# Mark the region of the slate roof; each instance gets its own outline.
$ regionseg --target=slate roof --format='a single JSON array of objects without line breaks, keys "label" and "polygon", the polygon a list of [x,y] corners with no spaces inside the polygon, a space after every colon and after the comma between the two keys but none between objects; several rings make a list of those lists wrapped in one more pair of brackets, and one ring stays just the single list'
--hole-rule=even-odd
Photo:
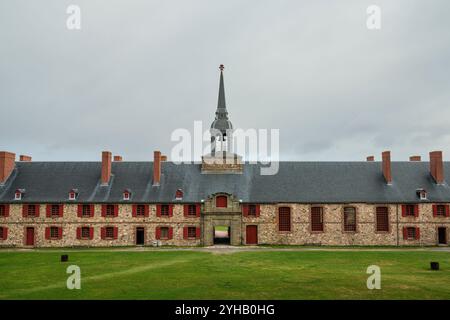
[{"label": "slate roof", "polygon": [[[68,192],[75,187],[80,194],[76,202],[109,203],[127,202],[122,200],[122,192],[128,188],[132,193],[130,202],[137,203],[181,202],[175,200],[175,191],[182,188],[184,195],[182,202],[198,202],[217,192],[225,192],[233,195],[244,202],[267,203],[349,203],[353,202],[366,203],[396,203],[419,202],[415,189],[424,188],[428,193],[428,199],[432,202],[450,202],[450,189],[448,185],[436,185],[430,175],[428,162],[392,162],[393,185],[385,185],[380,162],[280,162],[278,174],[270,176],[260,175],[261,164],[245,164],[243,174],[201,174],[201,164],[176,164],[169,162],[162,162],[161,186],[157,187],[152,186],[153,162],[112,162],[112,176],[109,186],[100,186],[101,170],[101,162],[17,162],[16,167],[4,186],[0,186],[0,203],[13,202],[15,189],[25,189],[26,193],[20,202],[68,202]],[[450,162],[444,162],[444,172],[450,173]],[[450,178],[447,174],[446,181]]]}]

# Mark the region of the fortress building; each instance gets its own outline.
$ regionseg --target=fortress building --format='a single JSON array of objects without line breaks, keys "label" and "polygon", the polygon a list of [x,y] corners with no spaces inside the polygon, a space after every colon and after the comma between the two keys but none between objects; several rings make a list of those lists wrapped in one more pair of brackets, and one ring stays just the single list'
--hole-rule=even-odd
[{"label": "fortress building", "polygon": [[[261,165],[245,163],[239,155],[234,154],[229,133],[233,128],[226,106],[223,73],[221,65],[218,106],[211,128],[211,153],[203,156],[202,163],[174,164],[158,151],[154,152],[153,162],[127,162],[107,151],[103,152],[101,162],[35,162],[29,157],[20,155],[20,161],[16,161],[14,153],[0,151],[0,247],[58,247],[151,245],[158,239],[162,245],[208,246],[220,241],[236,245],[277,244],[314,245],[448,245],[450,222],[450,189],[447,183],[450,179],[450,162],[444,162],[441,151],[431,152],[429,162],[424,162],[416,156],[405,162],[391,162],[389,150],[382,153],[382,161],[376,162],[372,156],[361,162],[280,162],[278,174],[272,175],[260,175]],[[219,225],[226,236],[219,239],[215,230]],[[224,163],[213,159],[231,159]]]}]

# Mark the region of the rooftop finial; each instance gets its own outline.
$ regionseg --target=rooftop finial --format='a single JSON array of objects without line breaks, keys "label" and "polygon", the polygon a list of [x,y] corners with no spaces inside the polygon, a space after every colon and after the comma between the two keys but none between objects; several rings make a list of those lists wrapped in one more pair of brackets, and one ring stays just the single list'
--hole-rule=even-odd
[{"label": "rooftop finial", "polygon": [[224,68],[224,65],[222,64],[220,64],[219,68],[222,72]]}]

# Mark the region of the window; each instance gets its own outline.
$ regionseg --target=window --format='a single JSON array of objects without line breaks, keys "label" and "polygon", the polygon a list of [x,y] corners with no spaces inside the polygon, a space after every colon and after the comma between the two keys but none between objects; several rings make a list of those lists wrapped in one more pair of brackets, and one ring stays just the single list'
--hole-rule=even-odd
[{"label": "window", "polygon": [[105,237],[111,239],[115,238],[114,237],[114,227],[106,227],[105,230]]},{"label": "window", "polygon": [[123,200],[127,201],[130,200],[130,193],[128,192],[124,192],[123,195]]},{"label": "window", "polygon": [[136,216],[145,216],[145,205],[137,205],[136,208]]},{"label": "window", "polygon": [[81,230],[81,238],[86,239],[90,239],[90,227],[82,227]]},{"label": "window", "polygon": [[7,210],[6,205],[0,205],[0,217],[5,217],[7,214]]},{"label": "window", "polygon": [[169,237],[169,228],[167,227],[161,227],[160,230],[160,238],[163,239],[168,239]]},{"label": "window", "polygon": [[59,228],[57,227],[50,227],[50,238],[54,239],[58,239],[59,237]]},{"label": "window", "polygon": [[188,238],[196,238],[196,227],[188,227]]},{"label": "window", "polygon": [[13,199],[17,200],[21,200],[22,198],[22,192],[18,191],[15,192],[15,198]]},{"label": "window", "polygon": [[404,209],[403,207],[404,212],[404,216],[415,216],[416,214],[416,206],[414,205],[404,205]]},{"label": "window", "polygon": [[312,207],[311,210],[311,231],[316,232],[323,232],[323,208],[321,207]]},{"label": "window", "polygon": [[415,235],[416,231],[414,230],[417,230],[413,227],[408,227],[407,230],[407,238],[410,239],[415,239]]},{"label": "window", "polygon": [[91,206],[89,205],[83,205],[82,208],[82,217],[90,217],[91,215]]},{"label": "window", "polygon": [[51,212],[49,213],[51,213],[51,217],[59,217],[60,206],[55,204],[50,206],[52,207],[50,208]]},{"label": "window", "polygon": [[279,210],[279,231],[286,232],[290,232],[291,230],[291,217],[290,208],[288,207],[280,207]]},{"label": "window", "polygon": [[445,216],[446,214],[446,206],[444,205],[436,205],[436,215],[439,216]]},{"label": "window", "polygon": [[76,199],[78,195],[78,189],[73,189],[69,191],[69,200],[76,200]]},{"label": "window", "polygon": [[403,236],[404,240],[416,240],[420,239],[420,229],[416,227],[404,227],[403,230]]},{"label": "window", "polygon": [[165,204],[163,205],[161,205],[161,216],[169,216],[169,205]]},{"label": "window", "polygon": [[27,216],[35,216],[37,212],[36,213],[37,209],[36,211],[36,205],[28,205],[27,210]]},{"label": "window", "polygon": [[183,191],[180,189],[179,188],[176,192],[175,197],[176,200],[182,200],[183,196]]},{"label": "window", "polygon": [[388,208],[386,207],[377,207],[376,210],[376,231],[379,232],[389,232],[389,219]]},{"label": "window", "polygon": [[195,204],[192,204],[188,205],[188,215],[191,216],[196,216],[197,212],[197,206]]},{"label": "window", "polygon": [[3,240],[5,235],[5,231],[3,227],[0,227],[0,240]]},{"label": "window", "polygon": [[106,216],[109,217],[114,217],[115,215],[115,206],[113,205],[107,205],[106,208]]},{"label": "window", "polygon": [[353,207],[344,207],[344,231],[347,232],[356,232],[356,209]]},{"label": "window", "polygon": [[257,212],[257,206],[255,204],[252,204],[248,205],[248,215],[251,216],[256,216]]},{"label": "window", "polygon": [[227,196],[217,196],[216,199],[216,207],[219,208],[226,208],[227,206]]}]

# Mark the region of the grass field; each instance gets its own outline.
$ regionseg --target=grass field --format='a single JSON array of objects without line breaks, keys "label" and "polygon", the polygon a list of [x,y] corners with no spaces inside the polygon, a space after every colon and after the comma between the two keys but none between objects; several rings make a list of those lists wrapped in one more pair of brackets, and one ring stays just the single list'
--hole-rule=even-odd
[{"label": "grass field", "polygon": [[[222,254],[193,251],[113,251],[109,252],[92,250],[56,252],[46,250],[35,252],[0,252],[0,299],[450,299],[450,253],[427,251],[294,251],[253,251]],[[380,266],[382,274],[381,290],[368,290],[366,286],[366,267],[374,264]],[[76,263],[81,269],[81,290],[67,290],[66,285],[66,267]],[[441,271],[429,271],[429,261],[440,261]],[[70,262],[62,264],[59,260],[61,253],[69,253]]]}]

